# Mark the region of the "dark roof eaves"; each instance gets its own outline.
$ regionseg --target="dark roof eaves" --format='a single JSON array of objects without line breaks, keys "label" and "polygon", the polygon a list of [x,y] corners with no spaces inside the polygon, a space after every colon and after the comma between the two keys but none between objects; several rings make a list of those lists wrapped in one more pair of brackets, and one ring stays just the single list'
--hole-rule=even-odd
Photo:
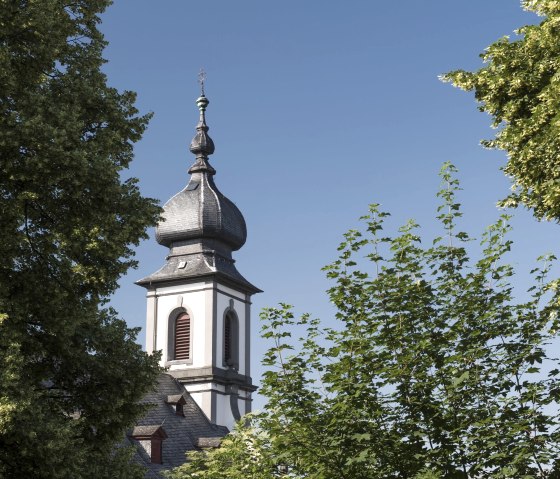
[{"label": "dark roof eaves", "polygon": [[153,286],[169,285],[170,286],[178,284],[193,283],[208,278],[214,278],[227,286],[229,285],[240,289],[244,292],[251,294],[261,293],[263,291],[250,283],[246,280],[242,280],[238,279],[219,271],[210,272],[189,276],[180,277],[174,276],[167,277],[163,276],[154,277],[154,275],[150,275],[135,282],[135,284],[148,289]]}]

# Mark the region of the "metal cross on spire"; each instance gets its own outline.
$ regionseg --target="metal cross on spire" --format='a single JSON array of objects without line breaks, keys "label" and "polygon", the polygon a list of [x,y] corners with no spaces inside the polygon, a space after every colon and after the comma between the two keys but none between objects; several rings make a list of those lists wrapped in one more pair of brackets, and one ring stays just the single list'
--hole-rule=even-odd
[{"label": "metal cross on spire", "polygon": [[206,74],[205,70],[202,68],[201,68],[198,75],[198,81],[201,87],[201,96],[205,96],[204,85],[207,77]]}]

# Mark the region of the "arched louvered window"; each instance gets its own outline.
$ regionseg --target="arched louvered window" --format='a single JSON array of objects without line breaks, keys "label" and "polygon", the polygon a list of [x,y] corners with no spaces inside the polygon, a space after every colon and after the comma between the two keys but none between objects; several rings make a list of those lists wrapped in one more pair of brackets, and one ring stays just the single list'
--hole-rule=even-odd
[{"label": "arched louvered window", "polygon": [[225,319],[224,332],[224,360],[227,365],[231,360],[232,346],[231,342],[232,338],[232,317],[228,314]]},{"label": "arched louvered window", "polygon": [[189,316],[187,313],[183,312],[176,318],[175,323],[174,348],[174,360],[181,360],[190,359],[191,353],[190,349],[191,343],[191,321]]},{"label": "arched louvered window", "polygon": [[225,315],[224,322],[224,338],[223,361],[224,365],[229,367],[238,368],[238,326],[236,314],[229,312]]}]

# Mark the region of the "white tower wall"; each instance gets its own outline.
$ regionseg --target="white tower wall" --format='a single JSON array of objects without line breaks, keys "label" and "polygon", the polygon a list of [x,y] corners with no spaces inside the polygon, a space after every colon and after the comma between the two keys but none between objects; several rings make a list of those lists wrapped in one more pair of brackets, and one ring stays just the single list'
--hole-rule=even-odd
[{"label": "white tower wall", "polygon": [[[148,352],[161,351],[160,364],[183,383],[186,389],[212,422],[232,429],[239,416],[251,411],[251,393],[253,388],[243,387],[241,377],[250,377],[250,296],[211,279],[209,280],[177,285],[156,285],[147,292],[147,318],[146,339]],[[187,311],[191,320],[191,357],[187,360],[175,360],[172,356],[173,321],[179,311]],[[227,313],[232,314],[237,318],[237,359],[235,367],[224,364],[224,323]],[[228,384],[228,377],[240,384]]]}]

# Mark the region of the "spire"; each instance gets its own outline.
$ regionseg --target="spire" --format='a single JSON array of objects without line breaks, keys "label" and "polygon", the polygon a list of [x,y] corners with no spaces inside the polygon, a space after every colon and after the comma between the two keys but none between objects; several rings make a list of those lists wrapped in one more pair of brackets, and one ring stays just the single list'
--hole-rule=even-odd
[{"label": "spire", "polygon": [[190,151],[196,155],[196,160],[189,170],[190,173],[205,171],[212,175],[215,174],[215,170],[208,162],[208,156],[214,153],[215,148],[213,141],[208,134],[209,127],[206,124],[205,112],[209,102],[205,95],[204,86],[206,75],[202,68],[199,74],[199,82],[201,86],[201,94],[196,101],[200,114],[199,122],[196,127],[196,133],[190,145]]}]

